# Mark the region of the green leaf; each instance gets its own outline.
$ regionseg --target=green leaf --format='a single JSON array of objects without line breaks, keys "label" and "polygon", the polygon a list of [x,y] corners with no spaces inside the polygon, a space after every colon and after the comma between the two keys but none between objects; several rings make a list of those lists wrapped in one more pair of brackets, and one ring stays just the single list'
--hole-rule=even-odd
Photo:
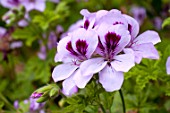
[{"label": "green leaf", "polygon": [[24,28],[19,28],[14,31],[12,35],[13,38],[18,40],[19,39],[26,40],[26,44],[27,46],[31,46],[33,41],[34,41],[39,38],[41,38],[41,36],[40,32],[41,32],[39,28],[38,30],[38,27],[33,25],[29,25],[31,26],[28,26]]},{"label": "green leaf", "polygon": [[0,108],[1,110],[4,105],[5,105],[4,102],[0,101]]},{"label": "green leaf", "polygon": [[162,27],[163,28],[168,25],[170,25],[170,17],[166,18],[163,22]]}]

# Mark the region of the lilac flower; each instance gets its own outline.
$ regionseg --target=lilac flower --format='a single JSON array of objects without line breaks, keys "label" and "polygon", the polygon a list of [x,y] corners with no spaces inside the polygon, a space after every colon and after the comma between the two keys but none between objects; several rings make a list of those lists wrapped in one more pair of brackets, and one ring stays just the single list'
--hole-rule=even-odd
[{"label": "lilac flower", "polygon": [[146,17],[146,12],[145,8],[141,7],[134,7],[136,6],[132,7],[130,11],[135,19],[136,21],[137,19],[137,22],[141,25]]},{"label": "lilac flower", "polygon": [[13,41],[10,45],[11,50],[12,49],[19,48],[23,46],[23,42],[21,41]]},{"label": "lilac flower", "polygon": [[[95,58],[94,58],[84,61],[80,66],[81,73],[85,76],[100,72],[99,73],[99,81],[105,89],[106,91],[111,92],[120,89],[123,82],[123,72],[127,72],[130,68],[134,66],[134,58],[133,54],[123,54],[119,55],[127,44],[129,43],[130,39],[130,35],[127,29],[122,25],[115,25],[101,24],[97,30],[97,32],[99,36],[99,41],[98,46],[96,50],[96,53],[100,56]],[[75,81],[77,81],[76,78]]]},{"label": "lilac flower", "polygon": [[116,24],[120,23],[117,21],[122,20],[122,17],[124,16],[122,16],[120,11],[115,9],[109,10],[111,11],[104,10],[100,10],[96,12],[92,13],[91,13],[86,9],[84,9],[79,12],[84,16],[83,23],[83,28],[87,29],[91,28],[90,29],[95,27],[96,26],[104,22],[104,23],[106,22],[110,22],[110,24]]},{"label": "lilac flower", "polygon": [[41,113],[43,108],[45,104],[46,103],[38,103],[37,104],[36,99],[31,98],[29,99],[30,103],[30,112],[33,113],[35,111],[41,111],[38,113]]},{"label": "lilac flower", "polygon": [[15,102],[14,100],[14,105],[15,109],[18,109],[19,107],[19,101],[17,99]]},{"label": "lilac flower", "polygon": [[24,0],[23,2],[22,0],[22,5],[25,6],[27,12],[28,12],[34,9],[42,12],[44,11],[46,4],[45,0]]},{"label": "lilac flower", "polygon": [[166,63],[166,71],[169,76],[170,73],[170,57],[168,57]]},{"label": "lilac flower", "polygon": [[146,31],[138,36],[137,35],[139,31],[139,25],[136,21],[136,20],[131,17],[127,15],[124,15],[126,18],[128,22],[128,29],[131,35],[131,40],[127,46],[127,48],[131,48],[134,52],[135,57],[135,61],[136,63],[140,63],[143,57],[144,58],[155,59],[159,59],[159,55],[155,47],[153,46],[156,44],[160,42],[161,42],[160,38],[157,32],[150,30]]},{"label": "lilac flower", "polygon": [[48,43],[47,44],[49,49],[56,48],[57,46],[57,38],[54,32],[51,32],[48,38]]},{"label": "lilac flower", "polygon": [[[52,76],[55,82],[57,82],[63,80],[63,93],[68,96],[71,95],[77,91],[77,87],[76,84],[80,84],[74,82],[74,78],[80,80],[75,82],[81,82],[81,84],[77,86],[79,87],[84,88],[88,81],[91,79],[92,75],[86,76],[88,77],[82,76],[81,77],[78,75],[81,75],[79,68],[80,65],[84,60],[89,59],[95,50],[97,46],[98,42],[97,33],[96,35],[95,31],[91,30],[86,31],[85,29],[81,28],[80,28],[75,31],[71,33],[66,37],[61,40],[60,41],[57,48],[58,52],[55,57],[55,61],[62,61],[63,63],[63,64],[56,66],[53,71]],[[85,82],[84,80],[85,78]]]},{"label": "lilac flower", "polygon": [[45,60],[46,58],[46,47],[43,45],[41,45],[40,50],[38,53],[38,57],[42,60]]},{"label": "lilac flower", "polygon": [[17,8],[20,4],[21,6],[21,0],[1,0],[0,3],[1,5],[7,8],[11,8],[9,9],[13,8]]},{"label": "lilac flower", "polygon": [[162,26],[162,19],[160,17],[156,17],[153,19],[153,23],[155,27],[157,30],[161,30]]},{"label": "lilac flower", "polygon": [[5,28],[1,27],[0,28],[0,39],[4,36],[7,30]]}]

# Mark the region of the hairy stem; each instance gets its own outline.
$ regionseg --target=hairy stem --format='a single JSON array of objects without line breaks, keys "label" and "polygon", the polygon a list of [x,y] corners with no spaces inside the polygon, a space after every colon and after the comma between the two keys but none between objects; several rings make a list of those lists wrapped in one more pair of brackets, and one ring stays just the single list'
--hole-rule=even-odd
[{"label": "hairy stem", "polygon": [[126,109],[124,99],[124,98],[123,94],[120,88],[119,93],[122,101],[123,109],[123,113],[126,113]]}]

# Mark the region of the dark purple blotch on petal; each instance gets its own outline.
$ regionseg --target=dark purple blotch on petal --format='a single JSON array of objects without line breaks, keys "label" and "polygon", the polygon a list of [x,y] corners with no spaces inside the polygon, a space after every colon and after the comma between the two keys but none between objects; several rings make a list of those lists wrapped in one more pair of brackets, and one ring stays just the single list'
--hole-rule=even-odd
[{"label": "dark purple blotch on petal", "polygon": [[86,20],[84,23],[84,28],[87,30],[89,26],[90,23],[89,20]]},{"label": "dark purple blotch on petal", "polygon": [[69,41],[66,46],[66,48],[70,53],[74,55],[78,55],[73,49],[71,43],[71,41]]},{"label": "dark purple blotch on petal", "polygon": [[109,55],[111,51],[113,53],[115,49],[118,45],[118,43],[120,40],[121,36],[116,34],[117,33],[112,32],[108,32],[105,36],[105,42],[106,40],[105,44],[106,43],[107,52]]},{"label": "dark purple blotch on petal", "polygon": [[113,23],[113,25],[122,24],[124,23],[120,22],[116,21],[118,22]]},{"label": "dark purple blotch on petal", "polygon": [[81,39],[77,40],[76,44],[76,48],[79,53],[84,56],[85,56],[87,51],[88,45],[86,41],[84,40],[79,40]]},{"label": "dark purple blotch on petal", "polygon": [[130,35],[132,31],[132,27],[129,23],[128,26],[128,30],[130,33]]},{"label": "dark purple blotch on petal", "polygon": [[8,0],[8,3],[15,5],[17,5],[21,2],[18,0]]}]

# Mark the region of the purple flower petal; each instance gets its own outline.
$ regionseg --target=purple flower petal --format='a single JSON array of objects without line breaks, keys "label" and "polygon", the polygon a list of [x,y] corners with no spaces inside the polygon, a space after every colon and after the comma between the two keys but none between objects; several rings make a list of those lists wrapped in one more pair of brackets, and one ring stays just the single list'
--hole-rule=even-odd
[{"label": "purple flower petal", "polygon": [[146,31],[140,35],[135,39],[134,40],[135,43],[132,45],[136,45],[146,43],[150,43],[150,42],[154,44],[154,45],[160,42],[161,42],[160,38],[157,32],[149,30],[147,31]]},{"label": "purple flower petal", "polygon": [[112,67],[117,71],[128,72],[135,64],[134,58],[134,54],[123,54],[121,55],[115,56],[114,58],[115,60],[111,62]]},{"label": "purple flower petal", "polygon": [[[81,50],[82,51],[86,52],[85,53],[85,56],[88,58],[90,58],[93,53],[95,50],[98,44],[98,37],[96,33],[94,32],[96,31],[90,30],[86,30],[82,28],[80,28],[78,29],[71,34],[70,33],[71,37],[71,42],[73,43],[71,43],[74,50],[75,51],[79,54],[79,55],[84,55],[84,53],[82,54]],[[84,50],[85,49],[87,50]]]},{"label": "purple flower petal", "polygon": [[105,62],[103,58],[93,58],[88,60],[87,60],[81,63],[80,68],[81,72],[83,76],[88,76],[95,73],[99,72],[101,70],[106,66],[107,62],[106,60]]},{"label": "purple flower petal", "polygon": [[133,39],[134,38],[135,38],[139,32],[139,25],[137,21],[133,18],[129,16],[124,14],[123,16],[127,19],[128,23],[128,29]]},{"label": "purple flower petal", "polygon": [[117,90],[119,90],[121,87],[123,83],[124,77],[123,78],[123,74],[122,72],[118,72],[116,71],[111,67],[107,65],[99,74],[99,81],[102,85],[106,91],[111,92]]},{"label": "purple flower petal", "polygon": [[82,88],[84,88],[88,82],[89,82],[93,75],[83,76],[81,73],[80,69],[78,69],[75,73],[73,79],[75,83],[77,86],[77,87]]},{"label": "purple flower petal", "polygon": [[57,82],[61,80],[63,80],[67,78],[73,74],[74,72],[78,67],[79,66],[74,65],[71,63],[63,63],[65,64],[61,64],[55,67],[52,73],[52,77],[55,82]]},{"label": "purple flower petal", "polygon": [[168,57],[166,63],[166,71],[169,76],[170,73],[170,57]]},{"label": "purple flower petal", "polygon": [[76,85],[73,80],[73,76],[70,76],[70,77],[64,80],[62,84],[63,88],[62,91],[66,96],[70,96],[78,91],[78,89]]},{"label": "purple flower petal", "polygon": [[132,47],[133,51],[134,49],[135,57],[135,61],[136,63],[140,63],[141,59],[144,58],[155,59],[159,59],[159,55],[158,52],[152,43],[143,43],[145,44],[140,44]]}]

